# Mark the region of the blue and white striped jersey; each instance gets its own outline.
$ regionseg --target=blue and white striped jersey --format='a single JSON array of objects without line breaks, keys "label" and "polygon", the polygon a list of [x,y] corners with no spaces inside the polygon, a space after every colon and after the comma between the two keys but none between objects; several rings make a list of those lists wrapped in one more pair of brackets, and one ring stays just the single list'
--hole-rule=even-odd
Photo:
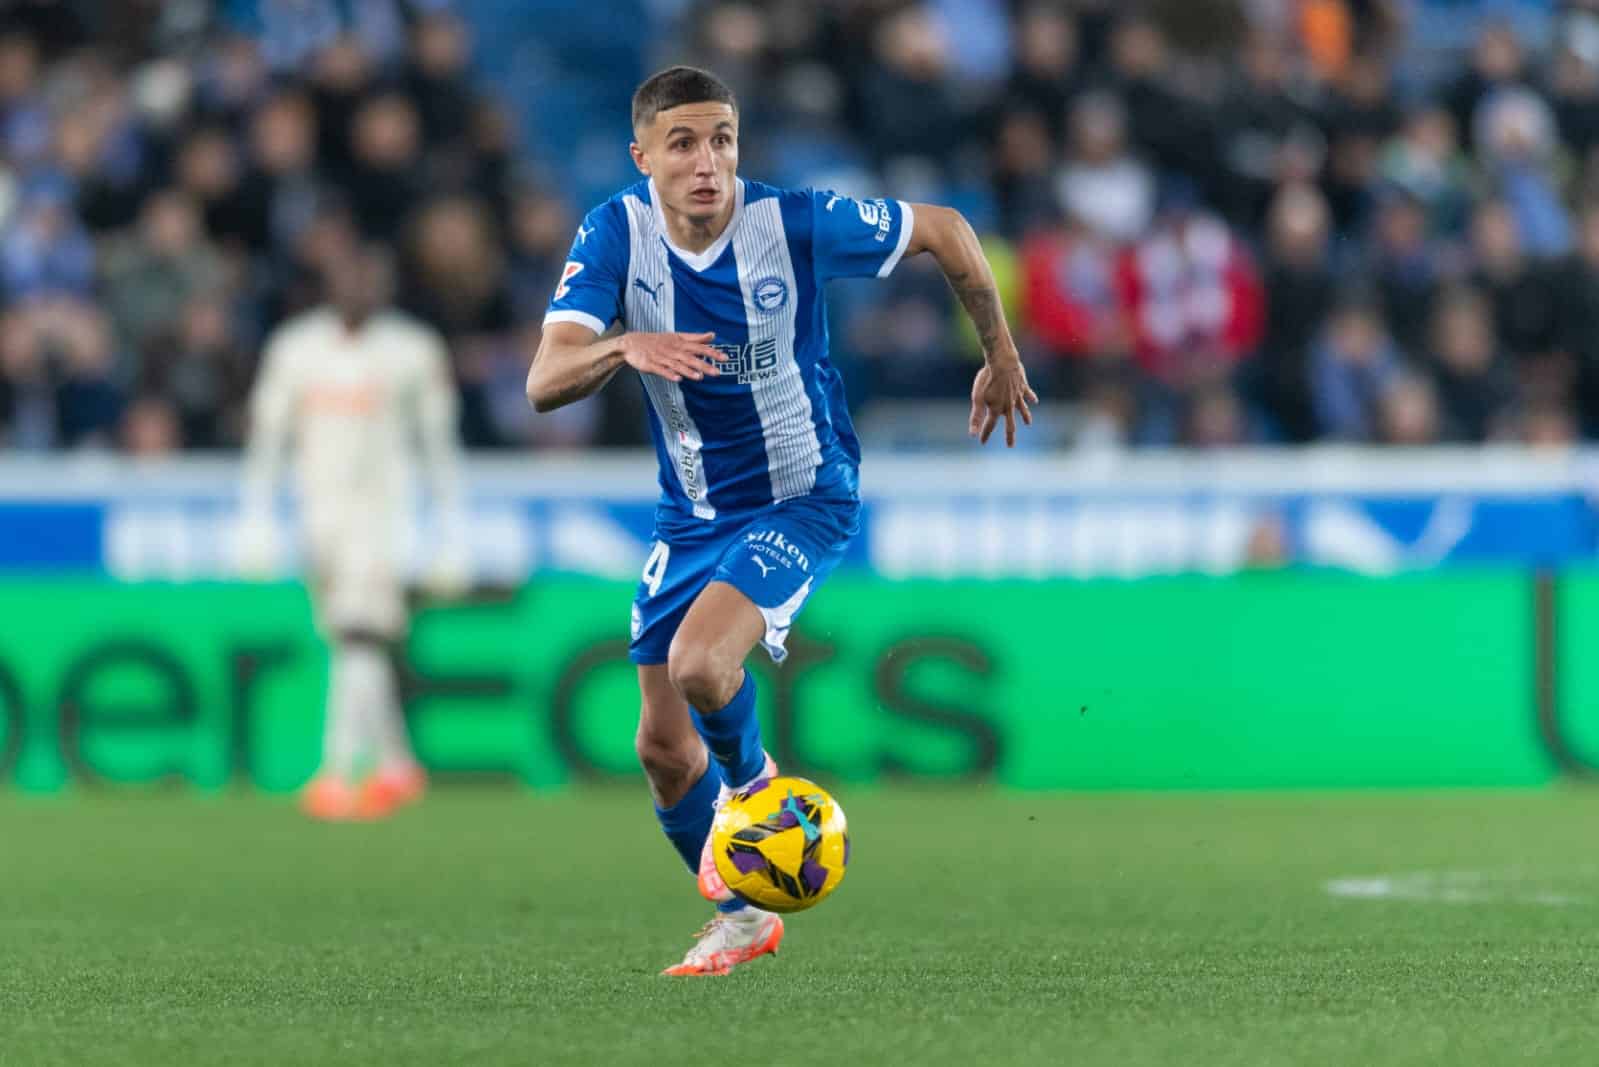
[{"label": "blue and white striped jersey", "polygon": [[579,229],[544,322],[577,322],[602,333],[619,320],[628,331],[714,333],[713,345],[727,354],[720,376],[674,383],[653,375],[640,375],[650,404],[665,511],[706,520],[739,515],[773,502],[810,494],[855,498],[860,450],[848,413],[840,377],[829,361],[823,286],[831,278],[886,276],[903,256],[913,227],[912,208],[901,201],[856,200],[823,191],[783,189],[738,179],[733,214],[720,238],[698,255],[672,246],[652,181],[638,182],[588,213]]}]

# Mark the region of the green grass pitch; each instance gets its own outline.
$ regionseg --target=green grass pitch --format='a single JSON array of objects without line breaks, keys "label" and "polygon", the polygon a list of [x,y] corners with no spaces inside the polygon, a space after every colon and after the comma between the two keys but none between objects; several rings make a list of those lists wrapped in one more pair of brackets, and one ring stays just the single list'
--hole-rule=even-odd
[{"label": "green grass pitch", "polygon": [[382,825],[316,826],[302,821],[284,798],[83,792],[49,799],[0,795],[0,1065],[333,1064],[798,1064],[1414,1065],[1593,1064],[1599,1056],[1599,861],[1594,851],[1599,792],[1290,794],[1024,795],[953,789],[858,788],[841,793],[854,833],[854,865],[836,897],[791,921],[783,953],[716,980],[658,978],[708,913],[655,826],[642,788],[535,795],[515,790],[441,789],[420,808]]}]

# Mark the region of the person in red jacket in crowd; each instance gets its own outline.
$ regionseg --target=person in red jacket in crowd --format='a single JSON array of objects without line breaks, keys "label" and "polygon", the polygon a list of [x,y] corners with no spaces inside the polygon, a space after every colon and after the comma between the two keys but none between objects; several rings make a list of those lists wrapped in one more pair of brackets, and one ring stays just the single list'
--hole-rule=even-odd
[{"label": "person in red jacket in crowd", "polygon": [[1264,286],[1247,247],[1217,217],[1201,210],[1192,184],[1176,180],[1164,188],[1155,226],[1147,236],[1121,254],[1115,281],[1131,327],[1134,356],[1143,372],[1161,386],[1183,392],[1228,378],[1238,363],[1252,355],[1261,340],[1265,319]]},{"label": "person in red jacket in crowd", "polygon": [[1121,363],[1131,351],[1131,334],[1116,282],[1120,247],[1073,218],[1057,226],[1035,232],[1026,239],[1021,250],[1023,277],[1023,318],[1032,337],[1053,359],[1055,376],[1076,388],[1082,386],[1090,370]]}]

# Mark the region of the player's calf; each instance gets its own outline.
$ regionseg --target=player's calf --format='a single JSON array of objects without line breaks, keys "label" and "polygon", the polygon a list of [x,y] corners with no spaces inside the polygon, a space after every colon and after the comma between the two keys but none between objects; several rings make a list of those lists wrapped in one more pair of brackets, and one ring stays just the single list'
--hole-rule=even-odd
[{"label": "player's calf", "polygon": [[674,806],[703,776],[709,763],[704,744],[696,734],[690,731],[684,734],[660,732],[642,721],[635,737],[635,752],[644,771],[657,804],[666,807]]}]

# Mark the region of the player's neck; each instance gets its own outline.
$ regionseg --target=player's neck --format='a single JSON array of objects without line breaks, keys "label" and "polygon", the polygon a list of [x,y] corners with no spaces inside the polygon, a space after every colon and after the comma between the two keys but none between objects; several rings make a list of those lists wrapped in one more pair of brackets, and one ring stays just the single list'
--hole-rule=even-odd
[{"label": "player's neck", "polygon": [[342,312],[336,312],[340,323],[346,333],[352,335],[360,333],[370,321],[372,316],[370,314],[348,315]]},{"label": "player's neck", "polygon": [[676,247],[695,254],[703,252],[718,240],[731,222],[735,206],[733,198],[729,196],[728,203],[710,220],[695,220],[662,203],[662,213],[670,242]]}]

